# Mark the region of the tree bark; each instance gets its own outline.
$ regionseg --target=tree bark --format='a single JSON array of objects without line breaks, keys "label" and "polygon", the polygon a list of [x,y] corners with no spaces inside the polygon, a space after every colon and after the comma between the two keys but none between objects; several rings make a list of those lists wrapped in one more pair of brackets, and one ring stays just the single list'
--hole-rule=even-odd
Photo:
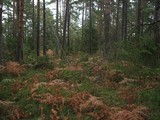
[{"label": "tree bark", "polygon": [[154,19],[155,25],[154,23],[154,27],[153,31],[154,29],[154,34],[155,44],[157,47],[156,55],[154,56],[156,56],[155,60],[157,60],[155,65],[159,65],[159,63],[158,63],[160,60],[160,46],[159,48],[160,44],[160,37],[159,39],[160,35],[160,25],[157,23],[160,23],[156,21],[160,21],[160,1],[158,0],[156,0],[155,7],[155,12]]},{"label": "tree bark", "polygon": [[92,0],[90,0],[89,3],[89,15],[90,13],[89,18],[90,16],[89,21],[90,19],[89,26],[90,31],[89,34],[89,52],[92,53]]},{"label": "tree bark", "polygon": [[83,8],[82,13],[82,34],[81,38],[82,36],[80,43],[79,42],[80,46],[80,51],[82,46],[81,45],[81,41],[83,41],[84,37],[84,20],[85,8],[85,4],[83,0],[83,3],[82,10]]},{"label": "tree bark", "polygon": [[155,38],[155,42],[156,44],[160,44],[160,38],[159,40],[160,34],[160,26],[157,21],[159,21],[160,19],[160,1],[158,0],[156,0],[155,6],[155,10],[154,21],[158,23],[155,23],[154,28],[154,32],[155,36],[154,34]]},{"label": "tree bark", "polygon": [[70,45],[70,9],[68,9],[68,18],[67,31],[68,35],[67,33],[67,47],[69,53]]},{"label": "tree bark", "polygon": [[45,0],[43,0],[43,55],[46,55],[46,13]]},{"label": "tree bark", "polygon": [[66,32],[67,24],[68,18],[67,20],[68,14],[69,9],[68,11],[69,7],[69,0],[66,0],[66,8],[64,18],[63,32],[63,39],[62,44],[61,57],[64,58],[65,56],[64,55],[66,43]]},{"label": "tree bark", "polygon": [[34,0],[32,0],[32,42],[30,42],[30,45],[32,50],[35,49],[35,18],[34,20],[35,15],[35,11],[34,7],[35,9],[34,4]]},{"label": "tree bark", "polygon": [[119,16],[120,4],[120,0],[117,0],[117,9],[116,22],[116,41],[120,40],[119,39]]},{"label": "tree bark", "polygon": [[55,50],[57,57],[59,53],[59,43],[58,45],[59,41],[59,17],[58,19],[59,15],[58,17],[59,11],[59,2],[60,1],[56,0],[56,49]]},{"label": "tree bark", "polygon": [[36,37],[37,41],[37,46],[36,50],[37,56],[40,56],[40,0],[37,0],[37,37],[36,35],[37,39]]},{"label": "tree bark", "polygon": [[138,40],[139,40],[141,32],[141,16],[142,18],[141,13],[141,6],[142,0],[138,0],[137,11],[137,27],[136,36]]},{"label": "tree bark", "polygon": [[104,58],[107,59],[108,59],[109,55],[109,43],[110,39],[109,34],[110,28],[109,30],[110,26],[110,7],[109,9],[110,5],[110,0],[104,0]]},{"label": "tree bark", "polygon": [[13,34],[12,32],[13,36],[13,39],[15,39],[16,35],[16,28],[15,15],[16,7],[15,0],[13,0],[13,29],[12,27],[13,31]]},{"label": "tree bark", "polygon": [[3,6],[3,2],[4,1],[0,0],[0,65],[2,61],[2,49],[3,51],[2,45],[3,47],[2,42],[2,20]]},{"label": "tree bark", "polygon": [[127,11],[128,3],[127,5],[128,1],[127,0],[123,0],[122,2],[123,6],[122,11],[122,38],[123,40],[127,39]]},{"label": "tree bark", "polygon": [[24,0],[20,0],[19,3],[19,17],[18,32],[18,60],[20,63],[23,59],[23,19],[24,15],[23,17],[24,9]]}]

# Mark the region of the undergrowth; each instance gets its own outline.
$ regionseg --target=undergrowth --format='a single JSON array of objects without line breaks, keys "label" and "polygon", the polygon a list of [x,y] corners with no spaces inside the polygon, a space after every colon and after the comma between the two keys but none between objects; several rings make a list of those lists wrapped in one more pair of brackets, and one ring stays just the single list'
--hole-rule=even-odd
[{"label": "undergrowth", "polygon": [[[59,60],[52,61],[47,58],[41,58],[45,60],[37,61],[38,67],[33,66],[29,67],[25,67],[25,71],[21,74],[16,72],[16,75],[6,71],[4,72],[0,81],[0,119],[25,120],[31,120],[40,119],[49,120],[47,119],[56,120],[74,120],[78,119],[89,120],[115,120],[119,117],[119,120],[126,120],[132,118],[142,120],[146,119],[153,120],[159,120],[160,108],[159,110],[160,102],[160,93],[159,84],[160,68],[152,68],[126,61],[110,62],[106,62],[93,57],[93,55],[91,59],[88,55],[83,55],[81,59],[70,59],[71,64],[67,64]],[[51,62],[53,66],[48,68],[46,65],[50,65]],[[117,81],[113,78],[119,78],[120,76],[120,80]],[[55,63],[59,61],[59,65]]]}]

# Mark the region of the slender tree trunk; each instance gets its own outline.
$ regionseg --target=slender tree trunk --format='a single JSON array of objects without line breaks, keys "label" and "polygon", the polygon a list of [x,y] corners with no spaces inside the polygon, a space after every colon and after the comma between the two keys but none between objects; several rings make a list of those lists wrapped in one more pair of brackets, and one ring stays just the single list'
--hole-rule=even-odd
[{"label": "slender tree trunk", "polygon": [[[16,35],[15,33],[15,38],[18,38],[18,32],[19,22],[19,0],[15,0],[16,2],[16,12],[15,10],[16,17],[16,21],[15,19],[16,25],[15,23],[16,27],[15,25],[15,31]],[[18,60],[18,39],[17,40],[17,47],[15,51],[14,50],[15,56],[15,60],[19,61]]]},{"label": "slender tree trunk", "polygon": [[15,13],[16,9],[15,0],[13,0],[13,34],[12,32],[13,36],[13,39],[15,39],[16,35],[16,26],[15,17]]},{"label": "slender tree trunk", "polygon": [[63,32],[63,37],[62,46],[62,50],[61,54],[62,52],[61,57],[64,58],[64,55],[66,43],[66,33],[67,23],[68,19],[67,21],[68,14],[69,4],[69,0],[66,0],[66,8],[64,18]]},{"label": "slender tree trunk", "polygon": [[116,39],[118,42],[119,38],[119,16],[120,4],[120,0],[117,0],[117,13],[116,17],[117,15],[116,20]]},{"label": "slender tree trunk", "polygon": [[155,66],[158,65],[159,65],[160,57],[160,46],[159,48],[160,44],[160,37],[159,39],[160,35],[160,26],[158,22],[156,21],[159,21],[160,19],[160,1],[158,0],[156,0],[155,7],[154,21],[156,22],[158,23],[155,23],[154,27],[153,31],[154,29],[154,34],[155,44],[157,47],[156,55],[154,56],[156,56],[155,61]]},{"label": "slender tree trunk", "polygon": [[138,0],[137,13],[137,27],[136,36],[138,40],[139,40],[141,33],[141,6],[142,0]]},{"label": "slender tree trunk", "polygon": [[17,9],[16,11],[17,13],[17,18],[19,21],[19,1],[21,0],[16,0],[17,2],[17,7],[16,5]]},{"label": "slender tree trunk", "polygon": [[103,36],[104,26],[103,22],[104,20],[103,16],[104,14],[103,13],[104,9],[104,5],[102,1],[99,1],[99,10],[100,14],[98,24],[98,34],[99,36],[98,47],[101,51],[103,48],[101,47],[103,43],[103,38],[104,40]]},{"label": "slender tree trunk", "polygon": [[30,42],[30,45],[32,50],[36,48],[34,48],[35,46],[35,11],[34,7],[35,9],[34,4],[34,0],[32,0],[32,42]]},{"label": "slender tree trunk", "polygon": [[2,20],[3,6],[3,2],[4,1],[0,0],[0,65],[2,61],[2,49],[3,51],[2,46]]},{"label": "slender tree trunk", "polygon": [[80,50],[82,46],[81,44],[81,41],[83,41],[84,37],[84,17],[85,7],[84,9],[85,5],[84,0],[83,3],[82,10],[83,8],[82,13],[82,36],[80,43]]},{"label": "slender tree trunk", "polygon": [[[59,21],[60,25],[60,31],[59,29],[60,34],[58,35],[63,36],[62,30],[63,22],[62,23],[63,19],[62,15],[63,16],[62,4],[63,6],[62,1],[63,0],[60,0],[60,5],[59,6],[60,10],[59,8],[60,15],[60,19],[59,17],[60,23]],[[62,40],[60,42],[62,45]]]},{"label": "slender tree trunk", "polygon": [[[160,1],[158,0],[156,0],[155,6],[155,10],[154,21],[156,22],[160,20]],[[159,40],[160,34],[160,27],[159,23],[156,23],[154,27],[155,40],[156,44],[160,44],[160,38]]]},{"label": "slender tree trunk", "polygon": [[23,59],[23,19],[24,15],[23,17],[24,9],[24,0],[20,0],[19,3],[19,22],[18,27],[19,25],[18,30],[18,60],[20,63]]},{"label": "slender tree trunk", "polygon": [[109,5],[110,7],[110,0],[104,0],[104,27],[105,25],[104,30],[104,35],[105,33],[104,38],[104,58],[107,59],[108,59],[109,55],[109,43],[110,39],[109,34],[110,28],[109,30],[110,26],[110,10]]},{"label": "slender tree trunk", "polygon": [[59,43],[58,45],[59,41],[59,20],[58,16],[59,12],[59,1],[57,0],[56,3],[56,48],[55,51],[57,56],[59,53]]},{"label": "slender tree trunk", "polygon": [[7,18],[8,23],[7,32],[8,30],[8,35],[9,39],[11,35],[10,32],[10,24],[9,26],[10,22],[10,19],[9,21],[10,15],[9,5],[7,5],[7,14],[8,20]]},{"label": "slender tree trunk", "polygon": [[144,22],[144,10],[143,6],[145,6],[146,2],[147,1],[142,1],[141,4],[141,31],[140,32],[142,36],[144,29],[144,24],[143,26]]},{"label": "slender tree trunk", "polygon": [[46,13],[45,0],[43,0],[43,55],[46,55]]},{"label": "slender tree trunk", "polygon": [[67,37],[67,45],[68,51],[69,53],[70,45],[70,10],[68,8],[68,18],[67,31],[68,32]]},{"label": "slender tree trunk", "polygon": [[92,53],[92,0],[90,0],[89,3],[89,15],[90,13],[89,18],[90,16],[89,20],[90,18],[89,27],[90,30],[89,35],[89,52]]},{"label": "slender tree trunk", "polygon": [[37,56],[40,56],[40,0],[37,0],[37,39],[36,37],[37,41],[37,46],[36,50]]},{"label": "slender tree trunk", "polygon": [[124,39],[122,40],[127,39],[127,7],[128,3],[127,5],[128,1],[127,0],[123,0],[122,3],[123,3],[122,14],[122,39]]}]

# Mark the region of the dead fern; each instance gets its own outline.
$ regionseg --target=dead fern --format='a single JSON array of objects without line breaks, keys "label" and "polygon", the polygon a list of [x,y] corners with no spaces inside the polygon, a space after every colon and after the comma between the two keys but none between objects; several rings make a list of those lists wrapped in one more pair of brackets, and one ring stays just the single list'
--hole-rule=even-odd
[{"label": "dead fern", "polygon": [[63,96],[57,95],[53,95],[49,93],[45,93],[47,94],[35,95],[33,98],[33,99],[41,103],[45,104],[49,104],[54,106],[58,105],[62,107],[63,107],[65,102],[65,98]]},{"label": "dead fern", "polygon": [[58,70],[54,70],[56,71],[51,71],[46,74],[46,77],[49,79],[53,79],[53,80],[59,77],[60,73],[60,71]]},{"label": "dead fern", "polygon": [[50,116],[50,120],[59,120],[60,119],[56,110],[52,108],[51,111]]},{"label": "dead fern", "polygon": [[54,51],[50,49],[49,48],[46,52],[46,55],[51,56],[55,55],[54,54]]},{"label": "dead fern", "polygon": [[83,71],[83,69],[82,65],[78,65],[74,66],[66,67],[66,70],[75,71]]},{"label": "dead fern", "polygon": [[131,103],[135,103],[134,102],[138,96],[137,97],[137,93],[136,89],[131,88],[127,88],[121,87],[118,89],[118,96],[122,99],[131,104]]},{"label": "dead fern", "polygon": [[124,73],[123,75],[122,71],[115,70],[111,70],[111,71],[106,72],[106,79],[107,79],[113,82],[117,83],[121,82],[124,78]]},{"label": "dead fern", "polygon": [[19,120],[24,118],[28,118],[28,115],[24,113],[20,107],[18,106],[13,107],[13,110],[11,111],[12,113],[12,117],[11,115],[12,119],[13,120]]},{"label": "dead fern", "polygon": [[92,111],[96,108],[97,108],[104,105],[102,101],[98,100],[98,98],[94,96],[90,95],[92,94],[86,93],[78,93],[71,97],[70,101],[70,105],[73,109],[73,110],[77,112]]},{"label": "dead fern", "polygon": [[124,85],[128,84],[129,83],[134,83],[139,82],[137,80],[133,79],[124,78],[120,83],[119,81],[119,84]]},{"label": "dead fern", "polygon": [[111,119],[112,120],[146,120],[147,119],[148,109],[145,107],[138,107],[134,108],[134,109],[130,111],[131,110],[123,110],[119,111],[116,113],[112,113],[110,117]]},{"label": "dead fern", "polygon": [[10,61],[9,61],[7,62],[6,63],[6,71],[11,74],[14,75],[18,76],[24,73],[24,69],[25,71],[24,67],[22,67],[19,63]]},{"label": "dead fern", "polygon": [[4,101],[0,100],[0,106],[9,106],[15,102],[8,101]]},{"label": "dead fern", "polygon": [[106,107],[104,107],[99,110],[100,111],[92,112],[89,113],[87,114],[93,118],[95,119],[93,120],[108,120],[109,118],[109,109]]}]

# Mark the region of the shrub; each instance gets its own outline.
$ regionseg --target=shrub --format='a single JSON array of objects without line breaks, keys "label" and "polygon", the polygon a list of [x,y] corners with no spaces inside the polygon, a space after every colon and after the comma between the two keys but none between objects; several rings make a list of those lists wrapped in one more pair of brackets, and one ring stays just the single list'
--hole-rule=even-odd
[{"label": "shrub", "polygon": [[159,65],[159,57],[158,59],[159,54],[158,50],[159,45],[157,45],[153,39],[153,37],[146,34],[141,36],[139,41],[138,42],[136,38],[129,38],[128,40],[112,42],[111,45],[110,54],[110,58],[114,60],[122,60],[133,61],[135,63],[147,65],[151,66],[155,66]]},{"label": "shrub", "polygon": [[65,80],[77,81],[78,82],[84,79],[83,77],[85,76],[82,76],[82,72],[80,71],[75,71],[65,70],[61,72],[60,77],[61,78]]},{"label": "shrub", "polygon": [[148,107],[149,107],[150,111],[152,111],[149,115],[150,120],[159,120],[160,118],[160,108],[159,110],[160,102],[160,88],[158,87],[156,88],[147,90],[140,92],[140,102],[144,104]]},{"label": "shrub", "polygon": [[40,56],[38,57],[37,58],[34,66],[36,67],[34,68],[43,68],[41,69],[47,68],[52,69],[53,68],[53,64],[49,61],[49,57],[47,56]]},{"label": "shrub", "polygon": [[5,69],[5,67],[1,65],[0,66],[0,73],[4,73]]},{"label": "shrub", "polygon": [[80,61],[83,62],[88,61],[89,58],[87,53],[82,53],[80,57]]}]

